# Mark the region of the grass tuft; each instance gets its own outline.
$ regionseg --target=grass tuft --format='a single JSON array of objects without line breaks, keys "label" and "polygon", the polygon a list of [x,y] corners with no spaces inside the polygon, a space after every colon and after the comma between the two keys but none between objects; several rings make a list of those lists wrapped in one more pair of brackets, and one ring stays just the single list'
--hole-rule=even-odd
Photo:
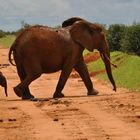
[{"label": "grass tuft", "polygon": [[2,47],[9,48],[12,44],[14,41],[16,37],[13,35],[7,35],[7,36],[0,38],[0,44]]}]

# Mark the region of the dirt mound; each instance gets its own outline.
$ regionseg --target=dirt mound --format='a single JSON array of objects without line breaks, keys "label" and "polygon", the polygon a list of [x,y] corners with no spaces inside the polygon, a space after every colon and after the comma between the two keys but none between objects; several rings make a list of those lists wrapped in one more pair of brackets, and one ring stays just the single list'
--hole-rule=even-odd
[{"label": "dirt mound", "polygon": [[73,69],[70,76],[72,78],[79,78],[80,77],[78,73]]},{"label": "dirt mound", "polygon": [[94,52],[94,53],[87,54],[84,58],[86,64],[91,62],[94,61],[98,60],[100,58],[100,54],[98,52]]},{"label": "dirt mound", "polygon": [[[96,61],[100,58],[100,56],[99,52],[95,52],[93,53],[87,54],[84,58],[85,63],[87,64],[91,62]],[[72,73],[71,73],[70,77],[74,78],[78,78],[79,76],[79,74],[73,69]],[[94,76],[103,72],[105,72],[105,70],[100,70],[102,71],[99,71],[95,72],[97,71],[90,73],[90,76]]]},{"label": "dirt mound", "polygon": [[95,76],[99,74],[105,73],[106,72],[104,68],[103,70],[100,70],[92,72],[90,74],[91,78],[93,76]]}]

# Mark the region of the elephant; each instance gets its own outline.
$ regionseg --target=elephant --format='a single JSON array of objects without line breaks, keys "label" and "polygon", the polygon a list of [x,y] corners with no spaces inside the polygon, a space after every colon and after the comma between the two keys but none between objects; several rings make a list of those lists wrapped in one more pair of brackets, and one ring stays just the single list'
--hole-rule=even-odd
[{"label": "elephant", "polygon": [[8,96],[7,91],[7,81],[5,77],[2,73],[1,71],[0,74],[0,84],[3,88],[4,86],[6,96]]},{"label": "elephant", "polygon": [[[54,93],[52,98],[60,98],[65,96],[62,91],[71,72],[73,68],[78,72],[84,83],[87,90],[87,95],[96,95],[100,92],[94,88],[88,72],[88,70],[84,61],[83,55],[82,55],[85,48],[92,52],[95,48],[99,51],[105,65],[107,74],[113,86],[113,90],[117,91],[116,90],[116,85],[112,74],[110,58],[110,54],[109,47],[101,26],[87,21],[81,18],[75,17],[66,20],[62,23],[62,27],[58,29],[51,28],[47,26],[43,26],[39,25],[33,26],[26,29],[17,37],[15,41],[10,48],[9,53],[9,62],[17,67],[17,72],[21,81],[14,89],[16,95],[24,99],[30,99],[35,97],[30,93],[29,86],[31,82],[40,77],[42,73],[52,73],[61,70],[61,73]],[[13,63],[12,54],[14,59],[15,63]]]}]

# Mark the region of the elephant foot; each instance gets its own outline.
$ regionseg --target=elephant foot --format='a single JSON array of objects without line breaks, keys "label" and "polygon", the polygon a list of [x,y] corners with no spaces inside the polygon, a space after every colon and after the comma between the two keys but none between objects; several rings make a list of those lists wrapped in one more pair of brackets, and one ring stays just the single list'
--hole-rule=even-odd
[{"label": "elephant foot", "polygon": [[53,98],[63,98],[64,96],[64,94],[62,93],[54,93]]},{"label": "elephant foot", "polygon": [[13,87],[14,91],[18,97],[22,97],[22,92],[19,87],[14,87],[14,89]]},{"label": "elephant foot", "polygon": [[34,96],[30,94],[25,94],[27,95],[23,94],[22,99],[23,100],[27,100],[35,98],[34,97]]},{"label": "elephant foot", "polygon": [[96,95],[100,92],[95,89],[94,89],[86,94],[91,95]]}]

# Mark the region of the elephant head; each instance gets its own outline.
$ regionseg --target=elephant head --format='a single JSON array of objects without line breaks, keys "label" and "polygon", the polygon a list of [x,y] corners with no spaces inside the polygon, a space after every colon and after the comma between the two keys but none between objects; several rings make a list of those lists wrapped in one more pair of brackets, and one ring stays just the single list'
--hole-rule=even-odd
[{"label": "elephant head", "polygon": [[110,53],[108,44],[104,34],[101,26],[100,25],[91,23],[86,21],[86,20],[79,18],[72,18],[63,22],[62,27],[70,26],[70,33],[73,40],[78,44],[84,48],[92,52],[95,49],[97,49],[100,53],[102,59],[103,59],[105,66],[108,77],[113,86],[113,90],[117,91],[116,90],[116,85],[112,75],[111,65],[112,63],[110,61]]},{"label": "elephant head", "polygon": [[2,73],[1,71],[0,74],[0,84],[3,88],[4,86],[6,96],[8,96],[7,91],[7,83],[6,79]]}]

